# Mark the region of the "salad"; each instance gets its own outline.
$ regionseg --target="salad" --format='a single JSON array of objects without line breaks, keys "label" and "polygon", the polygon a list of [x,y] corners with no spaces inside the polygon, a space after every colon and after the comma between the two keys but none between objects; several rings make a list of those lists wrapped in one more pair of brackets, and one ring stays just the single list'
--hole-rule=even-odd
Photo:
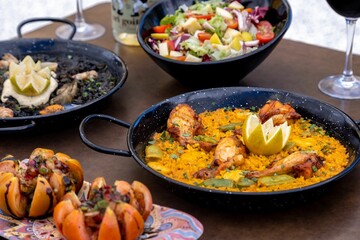
[{"label": "salad", "polygon": [[161,19],[160,24],[152,28],[152,32],[146,40],[151,48],[162,56],[181,61],[196,62],[203,62],[214,61],[242,55],[257,49],[270,41],[275,37],[274,28],[270,22],[264,19],[265,15],[268,11],[268,7],[263,7],[247,8],[238,1],[229,2],[220,0],[211,0],[202,2],[198,1],[192,6],[181,5],[173,15],[167,15]]}]

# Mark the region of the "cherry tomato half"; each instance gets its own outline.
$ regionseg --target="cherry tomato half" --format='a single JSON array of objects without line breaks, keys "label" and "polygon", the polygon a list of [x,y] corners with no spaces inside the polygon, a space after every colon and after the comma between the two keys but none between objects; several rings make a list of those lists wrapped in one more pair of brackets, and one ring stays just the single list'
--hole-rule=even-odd
[{"label": "cherry tomato half", "polygon": [[166,29],[171,28],[172,26],[171,24],[167,24],[165,25],[161,25],[153,27],[153,32],[158,33],[165,33]]},{"label": "cherry tomato half", "polygon": [[256,37],[260,42],[261,43],[266,43],[272,40],[275,36],[274,32],[273,31],[273,27],[270,22],[263,20],[265,21],[260,21],[257,25],[258,32],[256,33]]},{"label": "cherry tomato half", "polygon": [[235,19],[230,19],[225,21],[227,25],[227,27],[233,29],[237,29],[238,27],[238,21]]},{"label": "cherry tomato half", "polygon": [[198,34],[198,39],[203,42],[203,41],[208,40],[211,38],[212,34],[205,32],[201,32],[199,33]]}]

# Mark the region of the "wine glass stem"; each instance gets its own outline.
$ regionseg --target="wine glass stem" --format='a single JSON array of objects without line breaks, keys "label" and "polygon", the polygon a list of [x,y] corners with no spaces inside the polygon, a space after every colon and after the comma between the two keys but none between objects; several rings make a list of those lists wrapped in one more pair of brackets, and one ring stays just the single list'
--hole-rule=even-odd
[{"label": "wine glass stem", "polygon": [[346,18],[346,22],[347,40],[347,44],[346,53],[345,64],[343,73],[344,77],[344,80],[353,81],[352,76],[353,76],[352,63],[352,56],[353,42],[355,31],[356,23],[357,19],[351,18]]},{"label": "wine glass stem", "polygon": [[75,18],[75,24],[77,27],[81,29],[86,24],[85,19],[83,13],[83,9],[82,0],[77,0],[77,7],[76,5],[77,9],[77,10]]}]

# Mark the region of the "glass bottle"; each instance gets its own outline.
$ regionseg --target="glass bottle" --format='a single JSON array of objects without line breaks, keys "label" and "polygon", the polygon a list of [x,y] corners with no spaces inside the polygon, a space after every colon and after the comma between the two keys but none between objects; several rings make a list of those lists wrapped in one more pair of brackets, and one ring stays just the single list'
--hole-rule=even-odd
[{"label": "glass bottle", "polygon": [[157,0],[112,0],[112,25],[113,35],[116,41],[122,44],[130,46],[139,46],[136,35],[136,31],[141,17],[143,13],[147,10],[152,3]]}]

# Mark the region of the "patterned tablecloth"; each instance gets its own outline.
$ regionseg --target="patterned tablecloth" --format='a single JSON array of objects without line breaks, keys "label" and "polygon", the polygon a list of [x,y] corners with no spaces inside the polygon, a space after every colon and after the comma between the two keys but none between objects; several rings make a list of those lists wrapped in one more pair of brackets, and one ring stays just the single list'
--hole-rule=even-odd
[{"label": "patterned tablecloth", "polygon": [[[145,223],[145,230],[143,234],[139,239],[167,240],[177,239],[192,240],[197,239],[203,234],[203,225],[195,218],[188,214],[178,210],[153,204],[153,208],[151,213]],[[21,239],[49,239],[56,240],[65,239],[59,232],[54,225],[52,217],[50,217],[43,219],[20,219],[22,220],[15,219],[4,214],[0,210],[0,236],[10,240]],[[89,188],[89,184],[86,181],[82,189],[79,193],[80,198],[84,198],[87,194]]]}]

